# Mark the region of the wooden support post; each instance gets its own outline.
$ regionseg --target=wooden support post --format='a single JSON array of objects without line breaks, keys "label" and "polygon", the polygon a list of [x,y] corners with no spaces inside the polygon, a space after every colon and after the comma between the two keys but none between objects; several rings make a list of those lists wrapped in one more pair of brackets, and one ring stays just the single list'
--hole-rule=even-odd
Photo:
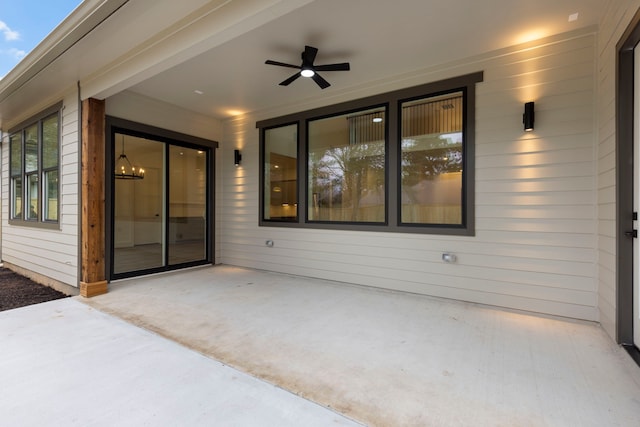
[{"label": "wooden support post", "polygon": [[105,158],[105,104],[104,100],[88,99],[82,102],[82,184],[82,210],[81,241],[82,245],[80,294],[85,298],[107,293],[108,289],[105,273]]}]

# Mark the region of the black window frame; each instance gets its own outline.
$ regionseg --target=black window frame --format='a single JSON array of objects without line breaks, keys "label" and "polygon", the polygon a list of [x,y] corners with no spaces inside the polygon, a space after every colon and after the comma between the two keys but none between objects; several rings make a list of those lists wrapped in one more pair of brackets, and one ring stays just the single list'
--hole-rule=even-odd
[{"label": "black window frame", "polygon": [[[259,129],[260,163],[260,201],[259,226],[268,227],[275,227],[409,233],[471,236],[475,235],[475,119],[476,85],[483,81],[483,71],[473,73],[333,105],[257,122],[255,127]],[[385,223],[329,222],[308,221],[307,199],[308,181],[308,125],[309,121],[375,107],[386,105],[387,116],[386,133],[386,217]],[[463,92],[463,176],[462,219],[461,224],[427,224],[401,223],[400,215],[401,205],[400,189],[401,137],[401,124],[400,120],[402,103],[412,100],[445,94],[454,92]],[[264,156],[265,130],[294,123],[298,123],[298,210],[297,221],[277,221],[266,219],[264,215],[265,161]]]},{"label": "black window frame", "polygon": [[[304,143],[306,156],[304,164],[304,169],[305,179],[304,184],[305,190],[308,188],[309,178],[309,136],[309,124],[313,121],[318,121],[335,117],[357,114],[368,110],[383,109],[385,116],[384,128],[385,147],[384,145],[385,161],[385,188],[388,188],[389,172],[389,150],[390,152],[388,119],[390,106],[389,103],[380,103],[343,111],[337,111],[330,114],[314,117],[310,117],[306,119],[305,127],[306,131]],[[309,210],[305,208],[304,216],[304,223],[316,225],[323,224],[335,225],[339,224],[365,226],[370,225],[375,227],[388,226],[389,222],[389,192],[385,190],[384,220],[377,222],[364,222],[316,220],[309,219]],[[309,197],[305,191],[304,196]],[[308,199],[305,199],[305,207]]]},{"label": "black window frame", "polygon": [[[42,111],[36,115],[9,130],[9,215],[8,224],[36,228],[60,229],[61,219],[61,194],[60,189],[62,145],[62,102],[61,102]],[[43,122],[53,116],[57,117],[57,166],[44,168],[43,161],[44,154],[43,131]],[[58,170],[57,195],[57,209],[56,220],[44,219],[45,173]],[[25,130],[35,125],[37,128],[37,171],[26,172]],[[28,176],[36,175],[38,180],[38,202],[37,219],[29,219],[26,213],[28,185]],[[11,169],[13,154],[11,144],[11,139],[15,134],[20,134],[21,142],[21,175],[14,175]],[[13,217],[15,198],[13,184],[13,178],[18,176],[21,178],[22,184],[21,194],[22,198],[22,205],[21,218]]]},{"label": "black window frame", "polygon": [[[260,163],[260,189],[259,194],[260,214],[260,218],[263,219],[265,215],[265,197],[264,193],[266,172],[264,167],[266,159],[265,146],[265,132],[277,128],[286,127],[296,125],[296,154],[297,168],[296,172],[297,182],[297,200],[296,219],[275,218],[264,220],[271,224],[275,224],[279,223],[286,224],[295,224],[299,223],[301,219],[300,210],[300,196],[302,191],[301,184],[305,179],[302,175],[304,171],[300,168],[300,158],[301,154],[300,143],[300,139],[301,127],[299,121],[285,122],[275,125],[261,128],[260,133],[260,151],[259,155]],[[306,126],[303,128],[306,130]]]},{"label": "black window frame", "polygon": [[[404,99],[400,99],[397,104],[399,125],[398,128],[398,156],[397,160],[398,174],[401,170],[402,155],[402,130],[401,126],[402,118],[402,109],[404,103],[443,96],[450,94],[461,92],[463,99],[463,115],[462,119],[463,127],[462,131],[463,135],[463,147],[462,168],[463,172],[462,189],[462,215],[461,224],[423,223],[414,223],[402,222],[402,203],[397,203],[398,226],[410,228],[418,227],[447,228],[452,228],[454,229],[463,228],[467,222],[469,204],[466,196],[468,183],[465,177],[469,172],[468,169],[467,150],[469,145],[467,142],[467,131],[468,99],[467,95],[468,87],[464,87],[451,89],[420,96],[415,96]],[[402,193],[402,180],[398,179],[397,195]]]}]

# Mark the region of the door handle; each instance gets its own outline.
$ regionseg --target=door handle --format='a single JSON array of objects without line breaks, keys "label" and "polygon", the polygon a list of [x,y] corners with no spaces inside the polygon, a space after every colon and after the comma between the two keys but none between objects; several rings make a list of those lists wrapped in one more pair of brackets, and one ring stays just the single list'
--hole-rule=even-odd
[{"label": "door handle", "polygon": [[638,236],[638,231],[634,229],[635,230],[627,231],[624,234],[629,237],[633,238],[637,238]]}]

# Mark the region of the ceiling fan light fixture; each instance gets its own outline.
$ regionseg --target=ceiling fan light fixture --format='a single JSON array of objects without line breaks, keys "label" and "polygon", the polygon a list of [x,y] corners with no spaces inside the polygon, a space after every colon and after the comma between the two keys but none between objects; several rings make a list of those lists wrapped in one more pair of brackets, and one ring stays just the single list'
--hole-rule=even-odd
[{"label": "ceiling fan light fixture", "polygon": [[287,86],[296,80],[300,77],[312,78],[317,85],[322,89],[332,86],[317,72],[334,71],[349,71],[350,67],[349,63],[339,63],[319,65],[315,65],[314,63],[318,49],[311,46],[305,46],[305,50],[301,54],[302,62],[300,66],[266,59],[265,64],[289,68],[297,69],[298,71],[283,81],[278,84],[282,86]]}]

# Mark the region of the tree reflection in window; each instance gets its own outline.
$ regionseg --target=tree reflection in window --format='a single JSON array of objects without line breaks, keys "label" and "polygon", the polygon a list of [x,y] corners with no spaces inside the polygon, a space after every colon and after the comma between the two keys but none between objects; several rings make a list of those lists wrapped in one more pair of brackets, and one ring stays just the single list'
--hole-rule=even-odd
[{"label": "tree reflection in window", "polygon": [[309,221],[383,223],[386,217],[385,188],[386,137],[384,108],[377,108],[373,110],[309,121],[309,184],[308,217]]}]

